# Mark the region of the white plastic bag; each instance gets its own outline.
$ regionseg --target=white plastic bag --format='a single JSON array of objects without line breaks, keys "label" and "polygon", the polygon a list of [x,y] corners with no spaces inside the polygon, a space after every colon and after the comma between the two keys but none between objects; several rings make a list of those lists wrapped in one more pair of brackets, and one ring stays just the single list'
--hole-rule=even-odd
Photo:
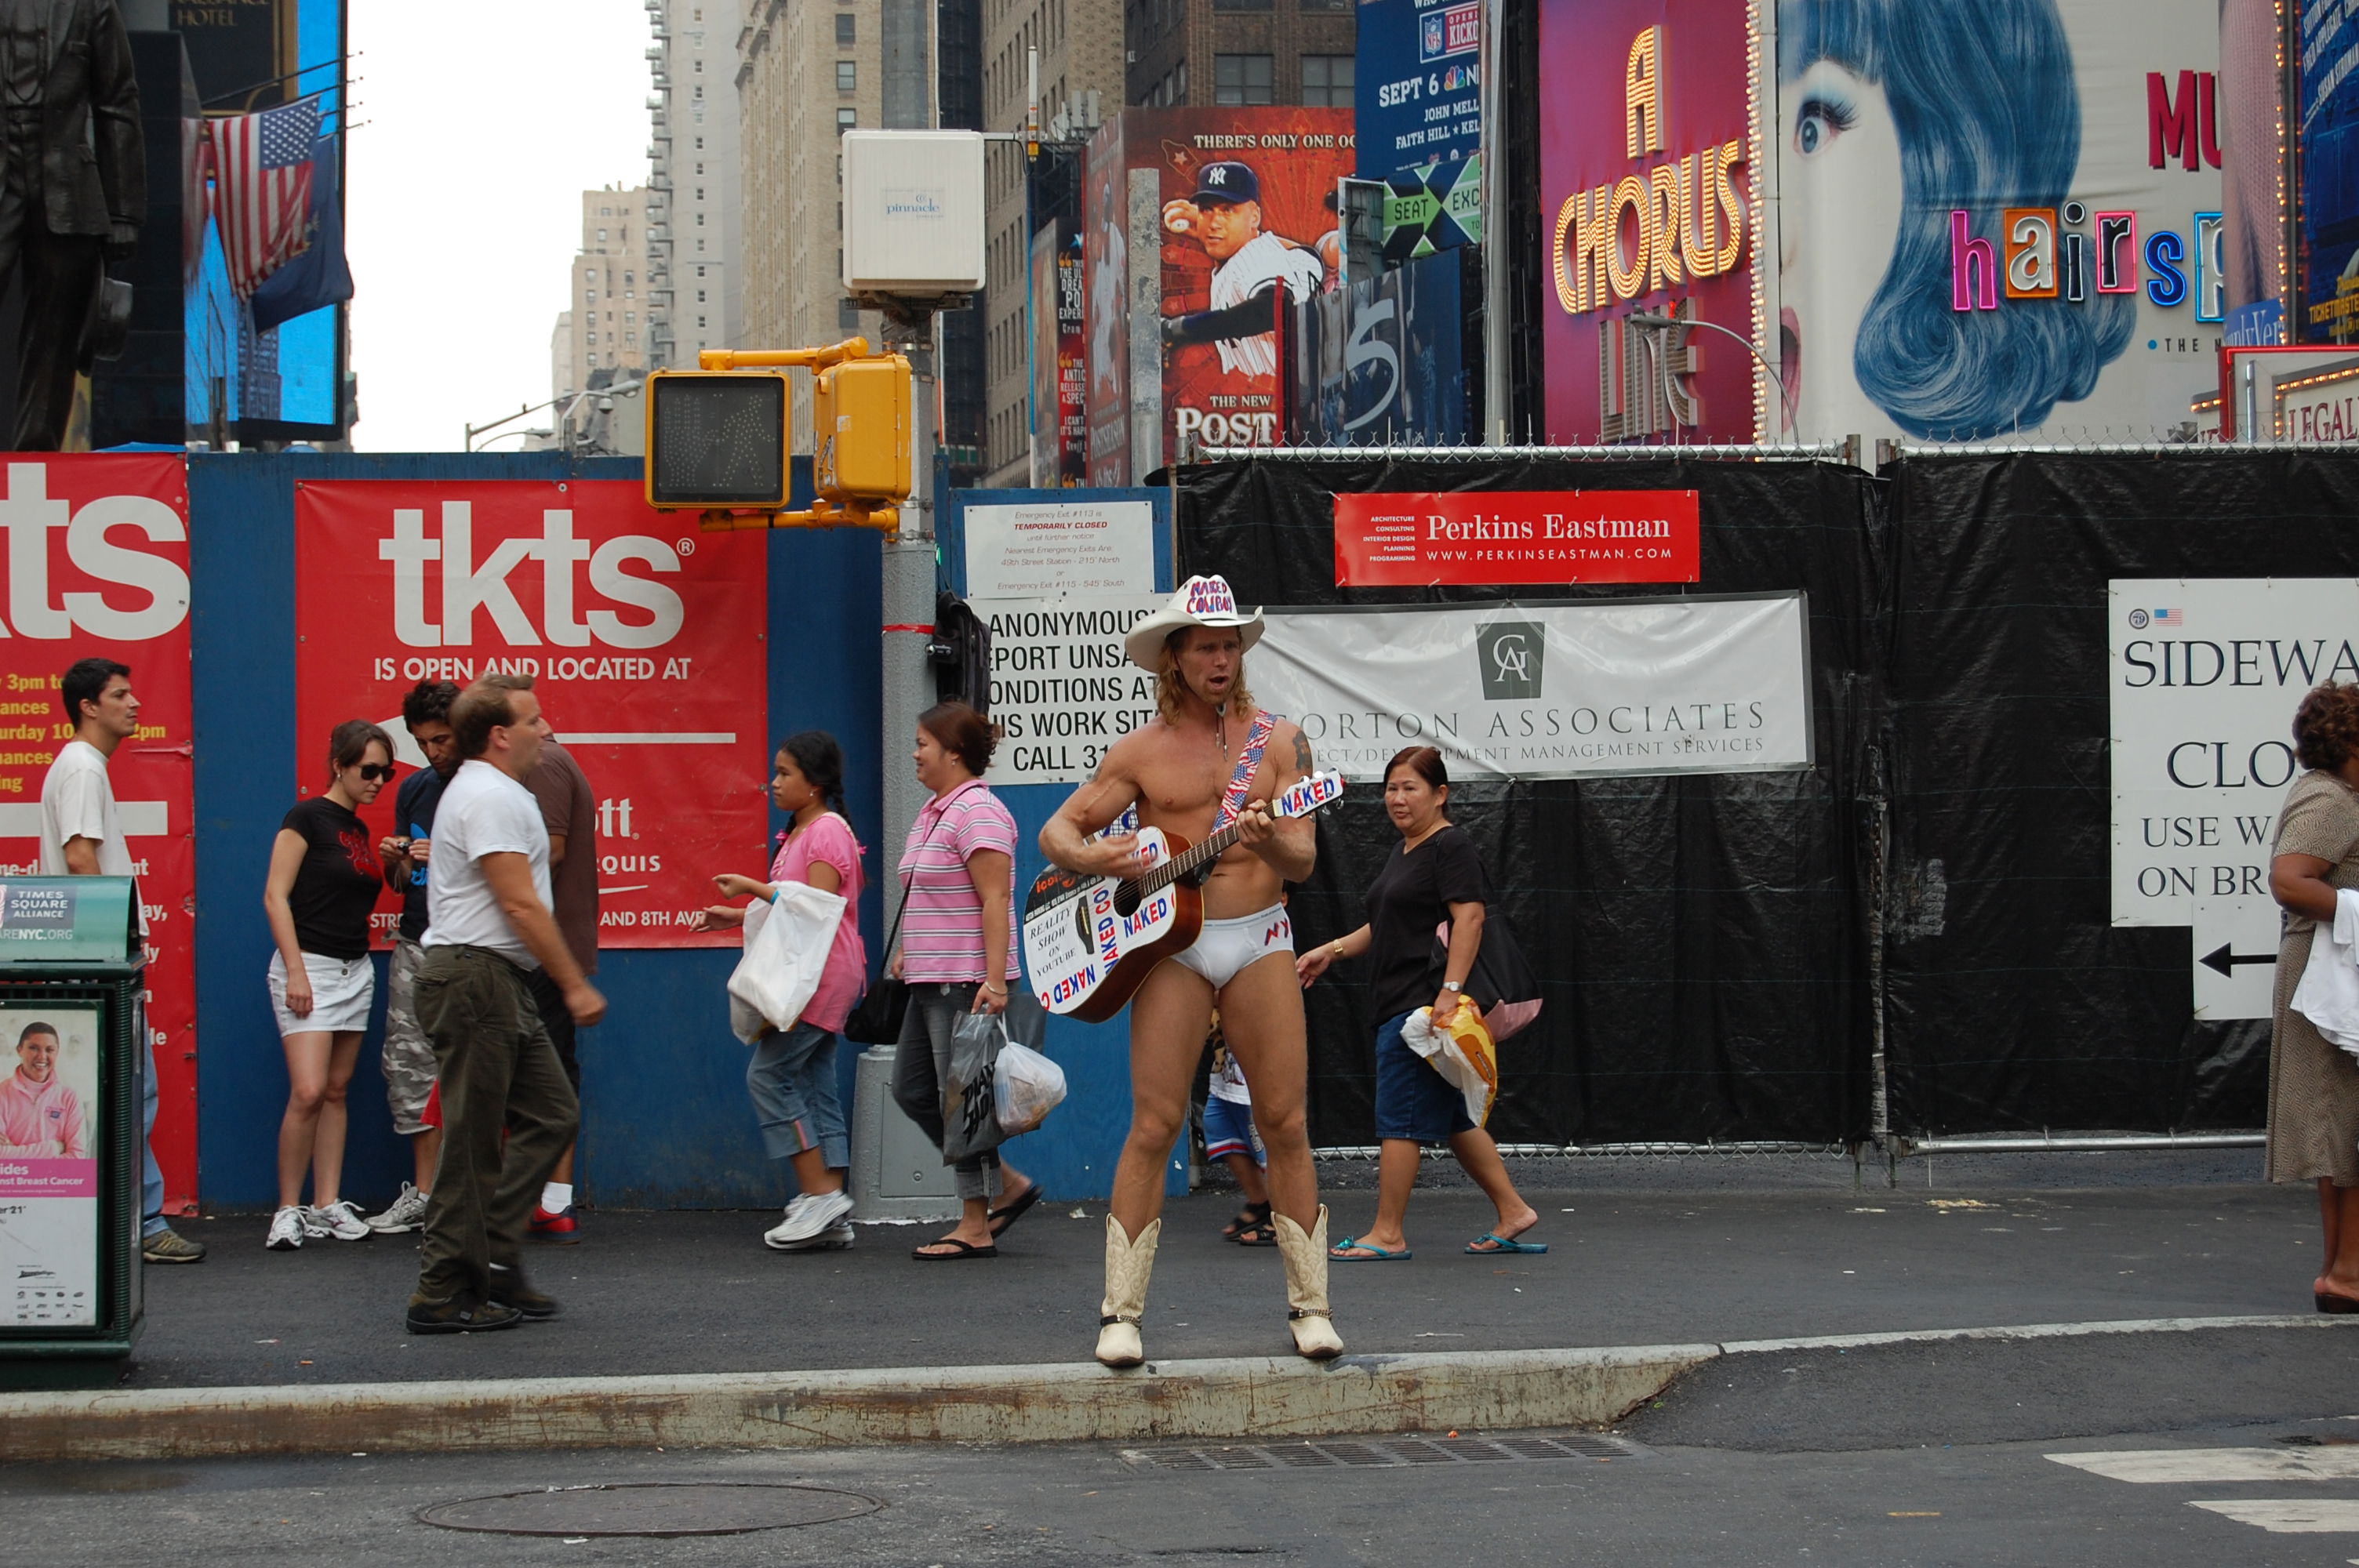
[{"label": "white plastic bag", "polygon": [[1479,1012],[1469,1004],[1461,1004],[1447,1028],[1438,1031],[1433,1027],[1431,1008],[1420,1008],[1411,1014],[1402,1028],[1402,1043],[1424,1059],[1462,1096],[1467,1117],[1477,1128],[1484,1127],[1495,1098],[1497,1085],[1495,1048]]},{"label": "white plastic bag", "polygon": [[[732,1005],[733,1031],[748,1045],[758,1042],[763,1027],[782,1032],[794,1026],[818,987],[847,903],[842,897],[799,881],[778,883],[776,896],[767,906],[748,907],[744,954],[727,983],[730,997],[751,1012],[750,1018]],[[759,1021],[750,1034],[745,1025]]]},{"label": "white plastic bag", "polygon": [[997,1056],[995,1093],[996,1119],[1006,1137],[1019,1136],[1036,1129],[1068,1093],[1064,1072],[1051,1060],[1037,1051],[1010,1040]]}]

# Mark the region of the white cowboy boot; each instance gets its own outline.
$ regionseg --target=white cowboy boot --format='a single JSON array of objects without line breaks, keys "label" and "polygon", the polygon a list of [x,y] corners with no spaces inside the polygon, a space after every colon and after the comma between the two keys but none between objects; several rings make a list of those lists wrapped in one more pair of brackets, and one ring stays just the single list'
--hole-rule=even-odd
[{"label": "white cowboy boot", "polygon": [[1328,1209],[1321,1205],[1312,1231],[1307,1234],[1298,1223],[1283,1215],[1272,1216],[1287,1278],[1289,1304],[1289,1326],[1298,1353],[1308,1358],[1324,1360],[1342,1354],[1345,1346],[1332,1325],[1328,1297]]},{"label": "white cowboy boot", "polygon": [[1095,1358],[1111,1368],[1140,1366],[1144,1359],[1140,1325],[1160,1229],[1160,1218],[1148,1223],[1136,1240],[1129,1239],[1119,1221],[1109,1213],[1106,1223],[1105,1288]]}]

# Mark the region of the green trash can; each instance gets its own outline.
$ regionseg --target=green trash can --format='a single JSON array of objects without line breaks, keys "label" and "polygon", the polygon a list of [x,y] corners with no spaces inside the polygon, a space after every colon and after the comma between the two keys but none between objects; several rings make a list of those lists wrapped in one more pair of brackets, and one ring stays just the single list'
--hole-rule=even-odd
[{"label": "green trash can", "polygon": [[142,1327],[141,1223],[144,952],[137,932],[135,881],[120,877],[0,878],[0,1388],[23,1389],[89,1386],[114,1382]]}]

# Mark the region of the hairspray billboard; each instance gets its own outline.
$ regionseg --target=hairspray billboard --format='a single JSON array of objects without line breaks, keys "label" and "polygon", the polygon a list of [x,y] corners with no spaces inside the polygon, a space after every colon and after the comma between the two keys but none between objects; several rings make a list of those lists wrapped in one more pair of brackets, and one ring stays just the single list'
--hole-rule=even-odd
[{"label": "hairspray billboard", "polygon": [[[1190,442],[1201,448],[1277,445],[1284,428],[1281,342],[1288,309],[1334,286],[1341,258],[1334,191],[1355,167],[1351,109],[1284,107],[1127,110],[1103,126],[1091,144],[1085,178],[1084,254],[1089,306],[1090,481],[1100,486],[1136,483]],[[1100,400],[1125,400],[1126,419]],[[1119,324],[1100,314],[1110,308],[1123,313]]]},{"label": "hairspray billboard", "polygon": [[[2282,295],[2282,230],[2272,218],[2278,116],[2266,72],[2223,79],[2223,39],[2251,30],[2240,0],[1541,0],[1541,78],[1560,84],[1542,107],[1542,177],[1554,285],[1548,341],[1548,421],[1553,440],[1839,438],[1850,435],[1969,442],[2035,434],[2153,440],[2187,424],[2191,399],[2216,391],[2216,358],[2234,311],[2248,331]],[[1706,328],[1649,325],[1668,318],[1727,329],[1761,353]],[[2231,93],[2248,88],[2262,108],[2244,114]]]},{"label": "hairspray billboard", "polygon": [[2302,343],[2340,344],[2359,341],[2359,13],[2342,0],[2300,0],[2296,31],[2299,68],[2299,295],[2296,338]]}]

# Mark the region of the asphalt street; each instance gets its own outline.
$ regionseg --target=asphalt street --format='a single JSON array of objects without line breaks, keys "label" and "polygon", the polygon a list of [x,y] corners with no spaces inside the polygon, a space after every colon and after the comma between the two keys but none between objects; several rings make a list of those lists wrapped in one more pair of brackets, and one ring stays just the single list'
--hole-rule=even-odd
[{"label": "asphalt street", "polygon": [[[1637,1345],[2042,1323],[2305,1313],[2318,1251],[2313,1196],[2250,1182],[2027,1190],[1968,1184],[1853,1185],[1847,1161],[1839,1182],[1772,1190],[1616,1191],[1593,1184],[1526,1187],[1553,1250],[1544,1256],[1467,1257],[1462,1248],[1492,1223],[1487,1204],[1462,1186],[1419,1193],[1409,1214],[1411,1260],[1335,1264],[1331,1285],[1339,1324],[1355,1354]],[[851,1252],[780,1256],[758,1243],[770,1213],[593,1213],[579,1247],[535,1249],[532,1274],[566,1309],[561,1320],[499,1335],[411,1339],[400,1317],[416,1270],[412,1238],[265,1252],[257,1217],[182,1222],[214,1252],[201,1266],[146,1271],[147,1326],[126,1380],[138,1387],[1073,1362],[1093,1344],[1101,1282],[1103,1206],[1045,1202],[1008,1235],[995,1260],[919,1264],[908,1253],[932,1227],[864,1226]],[[1285,1350],[1282,1271],[1275,1249],[1245,1250],[1217,1238],[1234,1196],[1207,1192],[1170,1203],[1150,1299],[1149,1354],[1165,1358],[1277,1354]],[[1349,1235],[1373,1214],[1373,1195],[1335,1186],[1333,1237]]]},{"label": "asphalt street", "polygon": [[[1753,1368],[1713,1362],[1617,1431],[1621,1446],[1584,1454],[1470,1462],[1466,1441],[1418,1446],[1413,1463],[1375,1440],[1211,1454],[1170,1469],[1156,1449],[898,1447],[791,1454],[616,1452],[13,1467],[0,1474],[0,1563],[227,1563],[333,1560],[344,1568],[433,1561],[584,1563],[1210,1568],[1248,1562],[1293,1568],[1481,1561],[1488,1568],[1587,1563],[2136,1568],[2325,1568],[2359,1555],[2359,1440],[2358,1334],[2286,1329],[1763,1357]],[[640,1528],[688,1529],[712,1520],[712,1491],[641,1490],[718,1483],[735,1488],[799,1485],[828,1492],[756,1495],[855,1517],[751,1533],[669,1538],[457,1533],[419,1520],[426,1509],[565,1530],[631,1507]],[[555,1487],[625,1490],[455,1504]]]}]

